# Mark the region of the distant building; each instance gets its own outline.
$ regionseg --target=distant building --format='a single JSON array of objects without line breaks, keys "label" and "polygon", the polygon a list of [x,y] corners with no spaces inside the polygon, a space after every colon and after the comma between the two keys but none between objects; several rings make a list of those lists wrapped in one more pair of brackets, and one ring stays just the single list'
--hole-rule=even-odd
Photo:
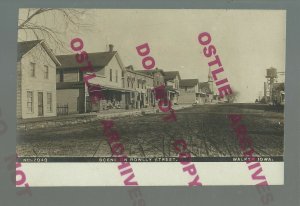
[{"label": "distant building", "polygon": [[[159,86],[165,85],[165,78],[164,80],[165,72],[163,70],[156,68],[157,69],[149,70],[137,70],[136,72],[143,74],[145,74],[149,76],[153,77],[153,89],[156,88],[161,87]],[[154,91],[151,91],[153,96],[152,101],[154,105],[157,105],[158,101],[153,94]]]},{"label": "distant building", "polygon": [[207,81],[209,82],[200,82],[199,85],[199,91],[200,95],[198,96],[200,96],[199,101],[200,104],[211,103],[213,102],[213,100],[217,101],[217,96],[215,95],[213,95],[212,87],[211,86],[211,82]]},{"label": "distant building", "polygon": [[164,74],[164,79],[167,91],[168,96],[168,100],[169,98],[173,104],[177,104],[178,102],[179,97],[180,83],[181,78],[179,72],[177,71],[165,71]]},{"label": "distant building", "polygon": [[200,103],[200,96],[199,87],[199,83],[198,79],[181,79],[179,85],[180,83],[180,92],[179,103],[182,104],[192,104],[196,103],[196,104]]},{"label": "distant building", "polygon": [[165,72],[163,70],[156,68],[157,69],[149,70],[137,70],[137,72],[146,74],[153,77],[153,87],[158,87],[165,84],[165,78],[164,80]]},{"label": "distant building", "polygon": [[75,59],[75,54],[71,55],[61,55],[57,56],[62,65],[57,68],[57,101],[58,105],[68,105],[69,114],[74,113],[80,113],[105,110],[111,108],[126,108],[126,106],[129,102],[128,96],[131,91],[124,88],[124,75],[126,71],[125,68],[117,51],[113,51],[113,47],[111,44],[109,51],[105,52],[88,53],[88,57],[92,64],[95,71],[96,77],[89,80],[90,83],[94,85],[100,85],[102,89],[102,92],[106,99],[105,100],[101,100],[96,104],[92,104],[90,100],[88,91],[82,77],[87,73],[80,72],[80,68],[85,67],[88,63],[78,64]]},{"label": "distant building", "polygon": [[272,100],[274,105],[284,105],[285,103],[285,90],[284,86],[285,87],[284,83],[273,83],[272,88],[272,93],[271,91],[272,96]]},{"label": "distant building", "polygon": [[56,68],[60,63],[51,50],[43,40],[30,41],[18,42],[17,73],[17,106],[16,110],[17,118],[22,118],[22,119],[38,117],[43,117],[56,116],[56,84],[55,80]]}]

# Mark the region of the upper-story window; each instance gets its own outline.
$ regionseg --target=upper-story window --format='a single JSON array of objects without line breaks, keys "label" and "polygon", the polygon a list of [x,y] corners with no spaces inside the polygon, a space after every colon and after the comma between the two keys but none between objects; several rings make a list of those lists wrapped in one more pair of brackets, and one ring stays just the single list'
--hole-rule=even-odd
[{"label": "upper-story window", "polygon": [[113,78],[112,75],[113,77],[112,73],[112,69],[110,69],[110,80],[111,82]]},{"label": "upper-story window", "polygon": [[178,89],[179,87],[179,81],[177,80],[175,80],[175,89]]},{"label": "upper-story window", "polygon": [[30,77],[35,77],[35,70],[36,64],[32,62],[30,64]]},{"label": "upper-story window", "polygon": [[79,71],[79,81],[83,81],[83,72],[81,71]]},{"label": "upper-story window", "polygon": [[49,67],[46,65],[44,65],[44,79],[49,79]]},{"label": "upper-story window", "polygon": [[118,71],[116,69],[116,82],[118,82]]},{"label": "upper-story window", "polygon": [[146,80],[143,80],[142,83],[142,89],[146,88]]},{"label": "upper-story window", "polygon": [[64,79],[63,70],[60,70],[59,73],[60,77],[59,75],[60,80],[58,81],[63,82],[64,82]]}]

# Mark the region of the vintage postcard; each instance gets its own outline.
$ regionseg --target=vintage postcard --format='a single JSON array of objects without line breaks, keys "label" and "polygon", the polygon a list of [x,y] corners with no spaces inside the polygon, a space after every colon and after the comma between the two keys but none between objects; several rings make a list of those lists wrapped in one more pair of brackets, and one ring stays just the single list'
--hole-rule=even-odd
[{"label": "vintage postcard", "polygon": [[219,185],[284,185],[284,125],[285,79],[286,15],[285,10],[252,10],[122,9],[85,9],[21,8],[19,12],[17,49],[17,86],[16,97],[17,139],[16,152],[29,186],[150,186],[171,185],[194,186]]}]

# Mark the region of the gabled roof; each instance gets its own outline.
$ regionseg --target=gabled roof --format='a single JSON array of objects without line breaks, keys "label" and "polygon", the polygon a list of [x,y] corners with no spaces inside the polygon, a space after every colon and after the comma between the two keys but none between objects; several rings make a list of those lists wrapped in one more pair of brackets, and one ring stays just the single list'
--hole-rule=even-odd
[{"label": "gabled roof", "polygon": [[18,54],[18,62],[22,57],[22,56],[26,54],[28,52],[34,47],[42,41],[43,40],[35,40],[33,41],[28,41],[18,42],[17,46]]},{"label": "gabled roof", "polygon": [[203,92],[208,93],[212,93],[211,88],[210,90],[209,82],[200,82],[199,85],[199,89]]},{"label": "gabled roof", "polygon": [[130,66],[126,66],[125,69],[128,71],[134,71],[133,65],[128,65]]},{"label": "gabled roof", "polygon": [[39,44],[43,47],[46,52],[54,62],[56,65],[60,65],[60,63],[51,50],[46,44],[43,40],[31,40],[33,41],[28,41],[18,42],[17,47],[17,61],[19,62],[23,56],[29,52],[32,49]]},{"label": "gabled roof", "polygon": [[158,72],[162,73],[163,77],[165,74],[165,72],[161,69],[156,69],[158,68],[151,70],[136,70],[137,72],[142,73],[149,75],[154,76],[154,74]]},{"label": "gabled roof", "polygon": [[174,80],[178,74],[179,80],[180,78],[181,80],[180,75],[178,71],[165,71],[164,74],[165,72],[165,76],[164,77],[165,81],[172,80]]},{"label": "gabled roof", "polygon": [[[102,68],[108,65],[108,64],[111,60],[116,54],[118,52],[114,51],[112,52],[104,52],[88,53],[88,58],[92,63],[93,67],[98,67]],[[75,58],[76,54],[72,54],[70,55],[58,55],[56,56],[59,61],[61,62],[61,66],[57,68],[81,68],[83,65],[77,62]]]},{"label": "gabled roof", "polygon": [[132,73],[143,76],[148,77],[153,79],[153,75],[143,72],[140,72],[143,70],[136,71],[138,70],[134,70],[134,67],[132,65],[128,65],[130,66],[125,67],[126,71]]},{"label": "gabled roof", "polygon": [[184,79],[179,81],[181,82],[179,83],[180,87],[193,87],[197,85],[199,81],[197,80],[199,79]]}]

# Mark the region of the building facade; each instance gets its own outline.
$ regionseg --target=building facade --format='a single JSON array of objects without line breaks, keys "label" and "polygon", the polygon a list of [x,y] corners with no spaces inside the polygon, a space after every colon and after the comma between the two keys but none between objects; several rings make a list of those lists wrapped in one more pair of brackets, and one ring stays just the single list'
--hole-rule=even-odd
[{"label": "building facade", "polygon": [[200,94],[199,103],[202,104],[214,103],[218,102],[218,96],[213,94],[211,82],[209,81],[207,82],[200,82],[199,85],[199,92]]},{"label": "building facade", "polygon": [[126,71],[124,77],[124,86],[127,90],[131,90],[130,95],[130,99],[129,108],[133,108],[137,109],[142,108],[153,106],[154,101],[153,103],[154,98],[152,88],[153,90],[154,78],[154,77],[146,73],[142,72],[135,71],[132,65],[126,67]]},{"label": "building facade", "polygon": [[61,64],[43,40],[36,40],[34,41],[30,41],[18,42],[17,74],[17,105],[16,112],[17,118],[22,119],[40,117],[45,117],[56,116],[56,80],[55,76],[56,72],[56,67]]},{"label": "building facade", "polygon": [[57,101],[58,105],[68,105],[69,114],[75,113],[98,112],[110,109],[122,109],[129,108],[131,89],[125,87],[126,84],[125,79],[126,70],[117,51],[113,51],[113,46],[110,44],[110,50],[106,52],[89,53],[88,57],[94,68],[96,77],[89,80],[89,84],[99,86],[105,98],[99,101],[95,104],[90,101],[87,85],[84,83],[83,78],[89,72],[82,72],[81,68],[86,66],[88,63],[78,64],[75,59],[75,55],[61,55],[57,56],[62,65],[57,68]]},{"label": "building facade", "polygon": [[151,90],[152,100],[152,106],[154,107],[158,105],[159,100],[156,96],[155,98],[155,88],[158,88],[162,86],[166,89],[165,82],[164,78],[165,74],[163,70],[156,68],[157,69],[149,70],[138,70],[137,72],[142,74],[146,74],[148,76],[152,77],[153,79]]},{"label": "building facade", "polygon": [[177,71],[165,71],[164,74],[164,79],[167,91],[169,101],[170,99],[172,103],[173,104],[178,104],[179,97],[180,93],[180,82],[181,78],[179,72]]},{"label": "building facade", "polygon": [[284,86],[285,87],[284,83],[273,83],[272,88],[272,93],[271,91],[272,97],[272,104],[275,105],[284,105],[285,103],[285,90]]},{"label": "building facade", "polygon": [[198,79],[184,79],[180,81],[180,92],[179,103],[182,104],[196,104],[200,103],[200,96],[199,87],[199,83]]}]

